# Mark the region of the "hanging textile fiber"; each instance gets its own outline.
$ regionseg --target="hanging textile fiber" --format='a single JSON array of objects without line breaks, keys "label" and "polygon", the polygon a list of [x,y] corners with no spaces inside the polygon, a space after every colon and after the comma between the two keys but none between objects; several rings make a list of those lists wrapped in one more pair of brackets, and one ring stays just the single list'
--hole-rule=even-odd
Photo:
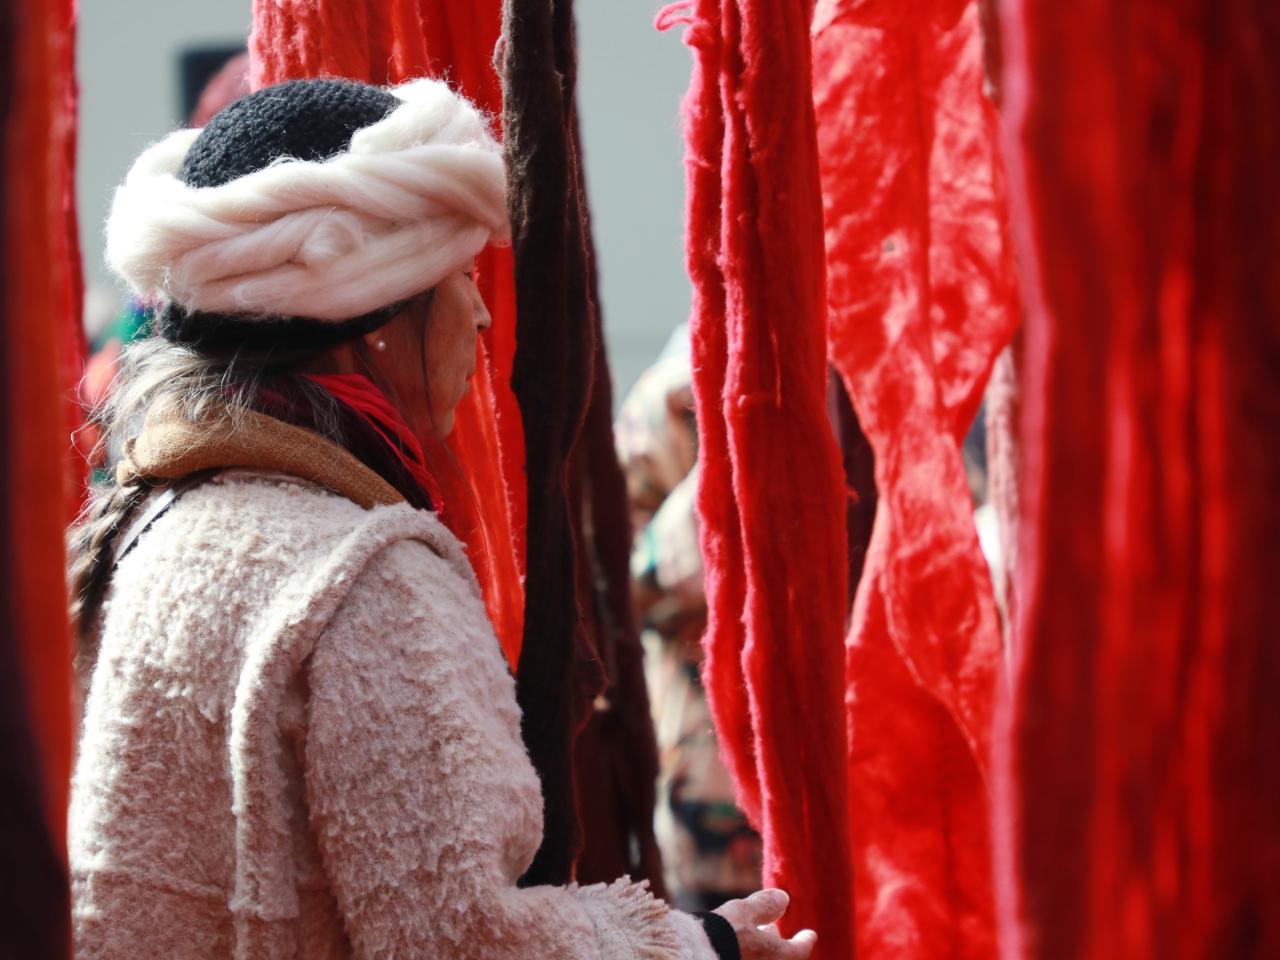
[{"label": "hanging textile fiber", "polygon": [[1002,4],[1006,141],[1019,256],[1028,302],[1022,382],[1023,525],[1013,707],[999,798],[1002,956],[1040,960],[1280,957],[1280,616],[1274,574],[1280,531],[1280,275],[1275,262],[1280,246],[1280,6],[1263,0],[1059,4],[1012,0]]},{"label": "hanging textile fiber", "polygon": [[0,5],[0,131],[2,135],[0,219],[0,495],[0,774],[3,778],[0,850],[3,878],[0,900],[0,954],[41,960],[68,957],[70,950],[65,825],[72,752],[73,700],[63,532],[85,493],[85,467],[68,440],[78,423],[73,398],[84,355],[81,327],[81,282],[74,207],[75,107],[73,5],[69,0],[8,0]]},{"label": "hanging textile fiber", "polygon": [[818,931],[818,957],[851,956],[849,851],[848,847],[842,637],[847,610],[846,501],[840,459],[827,417],[822,226],[810,80],[809,3],[801,0],[700,0],[670,8],[658,19],[660,28],[684,21],[695,68],[686,103],[688,268],[695,288],[691,328],[702,475],[698,497],[709,612],[704,677],[721,742],[743,809],[764,835],[764,882],[787,888],[792,900],[783,924],[791,931],[808,926]]},{"label": "hanging textile fiber", "polygon": [[542,779],[545,810],[543,843],[521,883],[564,883],[572,878],[574,860],[581,844],[572,777],[572,742],[603,679],[582,630],[577,602],[574,531],[567,485],[569,459],[582,426],[591,391],[595,333],[590,309],[584,209],[578,167],[574,97],[575,71],[572,4],[537,0],[505,0],[502,44],[503,134],[508,171],[518,324],[511,385],[519,402],[525,436],[538,439],[528,444],[526,455],[528,491],[525,638],[516,681],[525,743]]},{"label": "hanging textile fiber", "polygon": [[982,45],[976,3],[959,1],[911,4],[822,0],[814,13],[814,90],[825,203],[831,359],[843,376],[861,424],[874,450],[878,511],[848,640],[849,806],[858,955],[988,959],[995,949],[986,784],[993,710],[1002,684],[1001,635],[987,566],[980,551],[958,446],[973,420],[994,358],[1019,320],[1011,259],[1007,251],[994,110],[983,95]]},{"label": "hanging textile fiber", "polygon": [[[500,107],[500,89],[490,61],[499,30],[499,0],[459,4],[444,0],[336,0],[319,4],[307,0],[260,0],[254,4],[254,27],[250,39],[251,85],[254,89],[285,80],[332,75],[386,85],[426,75],[449,75],[453,84],[492,116]],[[493,623],[510,663],[517,662],[522,633],[522,439],[515,403],[507,385],[514,342],[514,305],[509,251],[488,249],[477,258],[477,281],[494,321],[480,344],[471,392],[457,407],[457,426],[447,443],[430,444],[427,452],[436,464],[448,509],[442,518],[466,545]]]},{"label": "hanging textile fiber", "polygon": [[[610,882],[624,874],[649,881],[653,895],[666,899],[661,856],[655,836],[654,817],[659,769],[658,749],[645,678],[644,656],[632,602],[630,564],[633,537],[626,482],[616,450],[613,423],[613,392],[606,352],[595,255],[586,201],[582,204],[591,324],[594,336],[593,378],[589,403],[571,467],[571,476],[577,480],[573,503],[579,559],[579,607],[584,615],[593,656],[599,660],[605,687],[573,744],[577,806],[582,822],[584,841],[576,872],[579,883]],[[585,696],[598,681],[595,670],[582,671],[588,686],[579,696]],[[576,186],[585,199],[585,182],[578,164]],[[580,154],[580,136],[575,124],[573,147]]]}]

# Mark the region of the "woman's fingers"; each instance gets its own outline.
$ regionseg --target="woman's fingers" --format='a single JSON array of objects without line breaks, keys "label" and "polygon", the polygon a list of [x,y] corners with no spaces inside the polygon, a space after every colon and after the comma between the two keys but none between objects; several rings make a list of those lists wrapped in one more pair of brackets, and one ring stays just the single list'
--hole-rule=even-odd
[{"label": "woman's fingers", "polygon": [[781,937],[776,924],[785,912],[789,901],[788,895],[780,889],[765,889],[743,899],[729,901],[715,911],[732,924],[738,937],[743,960],[809,960],[817,938],[813,930],[802,930],[789,940]]},{"label": "woman's fingers", "polygon": [[817,941],[816,932],[810,929],[806,929],[799,932],[787,942],[792,949],[789,955],[793,960],[807,960],[811,956]]},{"label": "woman's fingers", "polygon": [[753,926],[766,926],[777,922],[785,912],[789,902],[789,895],[781,889],[772,888],[759,891],[751,895],[741,902],[747,915],[745,920]]},{"label": "woman's fingers", "polygon": [[812,953],[817,936],[811,931],[803,931],[789,940],[780,936],[775,929],[767,927],[749,927],[738,931],[739,945],[743,960],[808,960]]},{"label": "woman's fingers", "polygon": [[755,893],[745,898],[727,901],[715,910],[737,929],[762,926],[776,921],[785,910],[789,898],[785,892],[777,889],[766,889]]}]

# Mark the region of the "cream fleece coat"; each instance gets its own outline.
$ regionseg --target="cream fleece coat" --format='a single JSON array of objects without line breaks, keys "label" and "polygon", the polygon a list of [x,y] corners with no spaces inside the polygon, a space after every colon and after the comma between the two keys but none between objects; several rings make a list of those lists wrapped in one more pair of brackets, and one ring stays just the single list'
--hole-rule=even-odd
[{"label": "cream fleece coat", "polygon": [[390,958],[714,959],[698,921],[671,909],[625,878],[610,885],[516,888],[541,839],[541,798],[537,777],[523,749],[513,684],[461,546],[434,516],[401,504],[366,509],[307,481],[240,470],[226,472],[183,495],[136,544],[116,572],[100,623],[100,651],[86,706],[69,817],[76,957],[118,960]]}]

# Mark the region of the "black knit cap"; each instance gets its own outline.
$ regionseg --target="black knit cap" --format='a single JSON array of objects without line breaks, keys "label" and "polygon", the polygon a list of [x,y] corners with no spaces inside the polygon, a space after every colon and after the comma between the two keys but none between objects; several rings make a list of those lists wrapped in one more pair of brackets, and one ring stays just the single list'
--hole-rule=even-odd
[{"label": "black knit cap", "polygon": [[[354,133],[387,117],[401,102],[382,88],[347,80],[318,79],[286,82],[257,91],[229,105],[213,117],[189,149],[178,176],[187,185],[198,188],[216,187],[257,171],[284,157],[307,161],[323,161],[349,149]],[[189,311],[173,302],[156,316],[155,329],[164,338],[211,353],[242,349],[320,348],[357,337],[388,322],[403,305],[398,303],[337,323],[302,317],[246,315]]]}]

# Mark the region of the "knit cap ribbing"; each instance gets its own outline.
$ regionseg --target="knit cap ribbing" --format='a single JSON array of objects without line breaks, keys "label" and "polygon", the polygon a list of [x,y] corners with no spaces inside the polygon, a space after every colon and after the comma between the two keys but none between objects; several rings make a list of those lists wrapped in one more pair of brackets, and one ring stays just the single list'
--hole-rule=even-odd
[{"label": "knit cap ribbing", "polygon": [[181,167],[179,178],[192,187],[216,187],[263,168],[281,158],[321,162],[348,149],[355,132],[385,118],[401,101],[379,88],[335,78],[309,81],[289,81],[255,92],[237,101],[216,114],[194,142]]}]

